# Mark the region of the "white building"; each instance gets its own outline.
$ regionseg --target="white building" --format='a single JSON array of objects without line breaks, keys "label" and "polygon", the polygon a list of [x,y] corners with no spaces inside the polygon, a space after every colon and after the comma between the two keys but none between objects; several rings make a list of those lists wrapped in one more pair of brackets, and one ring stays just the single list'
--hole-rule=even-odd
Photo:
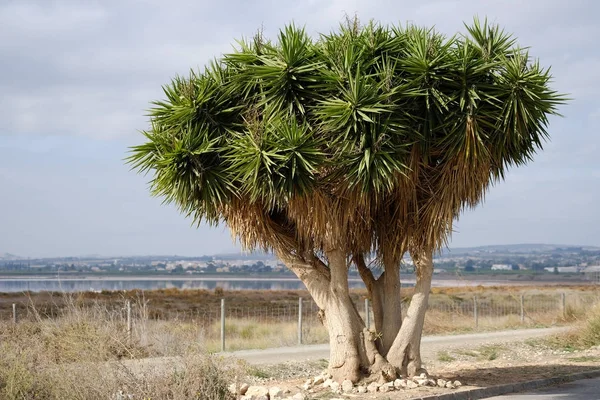
[{"label": "white building", "polygon": [[596,283],[600,283],[600,265],[595,265],[597,266],[590,266],[586,267],[583,271],[585,275],[586,279]]},{"label": "white building", "polygon": [[512,265],[508,264],[493,264],[491,268],[491,270],[512,270]]}]

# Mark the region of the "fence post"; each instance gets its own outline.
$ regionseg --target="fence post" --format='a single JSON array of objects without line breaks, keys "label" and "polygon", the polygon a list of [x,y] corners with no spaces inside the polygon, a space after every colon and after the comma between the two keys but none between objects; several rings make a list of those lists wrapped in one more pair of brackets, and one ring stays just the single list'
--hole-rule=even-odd
[{"label": "fence post", "polygon": [[521,294],[520,299],[520,315],[521,323],[523,324],[525,321],[525,313],[524,300],[524,296],[525,295]]},{"label": "fence post", "polygon": [[302,345],[302,332],[303,320],[302,322],[303,316],[303,300],[300,296],[298,306],[298,345]]},{"label": "fence post", "polygon": [[221,352],[225,351],[225,298],[221,299]]},{"label": "fence post", "polygon": [[369,303],[369,299],[367,298],[366,297],[364,302],[365,312],[365,320],[366,328],[369,329],[370,329],[370,320]]},{"label": "fence post", "polygon": [[477,296],[474,296],[474,300],[473,298],[474,304],[474,316],[475,328],[478,329],[478,305]]},{"label": "fence post", "polygon": [[561,294],[561,309],[563,318],[566,318],[567,314],[566,305],[566,295],[563,291]]},{"label": "fence post", "polygon": [[12,305],[13,322],[15,325],[17,322],[17,312],[16,305],[14,302]]},{"label": "fence post", "polygon": [[127,316],[127,335],[128,341],[130,341],[131,343],[132,329],[131,309],[131,301],[127,300],[126,304]]}]

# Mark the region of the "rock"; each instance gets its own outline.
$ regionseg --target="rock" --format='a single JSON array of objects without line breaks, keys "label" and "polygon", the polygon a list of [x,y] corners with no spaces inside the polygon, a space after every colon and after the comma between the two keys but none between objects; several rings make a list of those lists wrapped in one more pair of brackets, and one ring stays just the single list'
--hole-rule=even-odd
[{"label": "rock", "polygon": [[413,381],[412,380],[408,380],[406,384],[406,388],[409,389],[413,389],[419,387],[419,385]]},{"label": "rock", "polygon": [[386,385],[383,385],[379,387],[379,391],[384,393],[390,391],[390,387]]},{"label": "rock", "polygon": [[260,399],[260,396],[264,396],[268,398],[269,391],[266,387],[260,386],[250,386],[247,390],[245,394],[247,396],[253,397],[257,398],[252,400],[258,400],[259,397]]},{"label": "rock", "polygon": [[306,383],[304,385],[303,383],[302,389],[306,391],[310,390],[313,387],[310,384]]},{"label": "rock", "polygon": [[293,396],[292,397],[293,400],[305,400],[308,398],[302,393],[298,393]]},{"label": "rock", "polygon": [[322,376],[317,376],[317,378],[316,376],[312,382],[313,385],[317,385],[321,384],[327,379]]},{"label": "rock", "polygon": [[393,382],[395,388],[398,389],[405,387],[406,387],[406,382],[405,380],[397,379]]},{"label": "rock", "polygon": [[437,382],[437,386],[440,387],[444,388],[445,387],[447,382],[443,379],[438,379]]},{"label": "rock", "polygon": [[337,382],[332,382],[330,385],[330,387],[331,391],[335,393],[339,393],[340,391],[340,384]]},{"label": "rock", "polygon": [[428,379],[417,379],[416,382],[418,386],[427,386],[428,384]]},{"label": "rock", "polygon": [[357,387],[357,392],[360,393],[366,393],[367,391],[367,387],[362,385]]},{"label": "rock", "polygon": [[343,393],[351,393],[354,387],[354,384],[349,380],[344,380],[342,383],[341,388]]},{"label": "rock", "polygon": [[[238,394],[237,391],[236,385],[237,384],[233,383],[228,386],[228,391],[233,394]],[[120,400],[118,397],[117,400]]]},{"label": "rock", "polygon": [[370,393],[374,393],[378,391],[379,389],[379,384],[375,382],[373,382],[367,386],[367,391]]},{"label": "rock", "polygon": [[463,384],[459,381],[458,380],[454,381],[453,385],[456,387],[461,387],[462,385]]},{"label": "rock", "polygon": [[245,395],[247,392],[249,388],[249,385],[246,383],[244,383],[240,385],[239,390],[239,394],[241,395]]},{"label": "rock", "polygon": [[426,373],[421,373],[419,376],[420,379],[427,379],[428,377]]},{"label": "rock", "polygon": [[268,392],[269,394],[269,399],[272,400],[278,400],[282,399],[283,395],[283,392],[281,388],[274,386],[276,387],[271,387]]},{"label": "rock", "polygon": [[433,387],[437,386],[437,383],[435,379],[428,379],[428,386],[432,386]]},{"label": "rock", "polygon": [[452,382],[447,382],[445,387],[449,389],[454,389],[455,387]]},{"label": "rock", "polygon": [[325,388],[330,387],[333,382],[334,381],[330,378],[326,379],[322,384],[322,387]]}]

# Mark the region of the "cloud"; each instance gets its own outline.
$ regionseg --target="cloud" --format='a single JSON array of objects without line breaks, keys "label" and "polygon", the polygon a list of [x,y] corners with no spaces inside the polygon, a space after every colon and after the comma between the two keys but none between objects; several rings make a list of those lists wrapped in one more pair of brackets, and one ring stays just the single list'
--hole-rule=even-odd
[{"label": "cloud", "polygon": [[565,117],[551,117],[549,128],[551,139],[530,165],[510,172],[506,181],[491,189],[484,204],[460,219],[453,240],[456,245],[543,241],[598,244],[600,217],[592,200],[600,199],[600,163],[597,156],[600,143],[596,125],[600,116],[600,51],[596,43],[600,30],[597,20],[600,4],[584,0],[497,0],[425,1],[387,0],[253,0],[200,1],[186,0],[2,0],[0,8],[0,188],[11,196],[0,196],[0,251],[24,254],[51,254],[176,252],[182,254],[197,254],[231,248],[227,233],[221,228],[216,233],[203,226],[197,232],[171,207],[162,207],[159,200],[148,197],[145,179],[131,173],[121,164],[127,146],[142,140],[136,132],[147,127],[145,112],[151,101],[162,97],[161,86],[178,74],[184,74],[231,50],[234,39],[251,35],[262,26],[267,37],[275,38],[279,28],[292,21],[305,27],[314,38],[335,29],[345,16],[357,14],[364,23],[372,18],[385,24],[410,22],[433,27],[449,35],[464,31],[463,22],[469,23],[476,14],[498,24],[515,35],[522,46],[531,46],[531,56],[539,57],[542,65],[551,65],[557,90],[568,93],[574,100],[560,110]]},{"label": "cloud", "polygon": [[172,2],[131,0],[127,1],[11,0],[0,4],[0,48],[5,62],[0,65],[0,90],[3,94],[0,118],[4,121],[0,134],[77,135],[107,139],[132,135],[147,124],[143,114],[150,100],[161,97],[160,86],[177,74],[184,74],[191,68],[201,67],[210,59],[230,50],[233,39],[250,35],[263,25],[268,36],[275,36],[279,28],[292,20],[306,25],[312,34],[334,30],[345,14],[352,15],[356,12],[363,21],[373,18],[386,23],[403,23],[407,21],[425,25],[435,25],[448,35],[463,29],[462,24],[478,14],[504,25],[527,45],[533,45],[533,52],[555,66],[556,87],[569,92],[579,99],[591,99],[598,89],[600,58],[589,49],[600,32],[587,2],[540,1],[490,1],[483,4],[475,0],[416,2],[340,0],[297,2],[252,1],[202,2],[182,0]]}]

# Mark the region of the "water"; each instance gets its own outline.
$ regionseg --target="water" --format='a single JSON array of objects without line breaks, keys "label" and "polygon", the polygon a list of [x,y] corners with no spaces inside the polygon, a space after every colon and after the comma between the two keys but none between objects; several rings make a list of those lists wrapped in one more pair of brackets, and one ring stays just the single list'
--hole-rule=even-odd
[{"label": "water", "polygon": [[[48,278],[0,278],[0,293],[29,291],[33,292],[46,291],[71,292],[88,291],[98,291],[107,290],[111,291],[140,289],[145,290],[150,290],[174,288],[181,289],[204,289],[213,290],[218,287],[228,290],[302,290],[306,288],[299,279],[291,278],[259,278],[255,279],[249,278],[185,278],[185,277],[170,279],[134,277],[118,278]],[[348,282],[351,288],[364,288],[364,285],[360,279],[352,279]]]}]

